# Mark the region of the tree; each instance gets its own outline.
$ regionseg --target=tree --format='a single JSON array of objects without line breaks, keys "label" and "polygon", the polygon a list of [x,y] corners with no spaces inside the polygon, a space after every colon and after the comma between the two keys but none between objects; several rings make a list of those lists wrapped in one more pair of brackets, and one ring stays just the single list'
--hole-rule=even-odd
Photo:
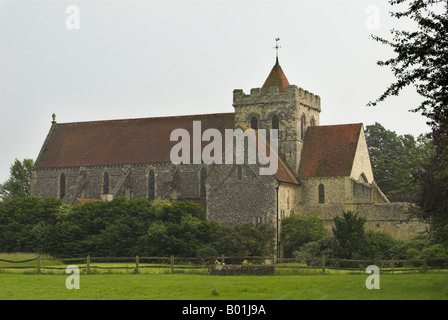
[{"label": "tree", "polygon": [[406,87],[413,85],[418,93],[424,98],[420,105],[411,110],[419,113],[428,118],[428,123],[432,129],[431,136],[434,146],[434,152],[430,159],[415,176],[421,187],[417,203],[422,208],[420,217],[430,223],[433,235],[448,247],[448,86],[448,2],[444,0],[389,0],[390,5],[408,4],[407,9],[401,12],[393,12],[392,16],[398,19],[408,18],[416,22],[416,30],[412,31],[391,30],[395,37],[390,41],[373,35],[373,39],[387,45],[391,46],[397,56],[385,61],[379,61],[377,65],[390,67],[396,79],[377,100],[368,104],[373,106],[390,96],[397,95]]},{"label": "tree", "polygon": [[398,19],[407,18],[416,21],[416,31],[392,30],[394,37],[392,41],[376,36],[371,37],[376,41],[391,46],[397,55],[385,61],[378,61],[378,65],[390,67],[397,80],[389,86],[381,96],[375,102],[369,102],[369,105],[375,105],[390,96],[397,95],[406,87],[413,85],[424,100],[421,104],[412,110],[416,112],[421,112],[430,119],[430,125],[439,126],[443,121],[446,125],[448,113],[447,107],[448,103],[447,89],[448,85],[448,74],[447,70],[448,58],[448,36],[448,4],[446,0],[389,0],[391,6],[404,4],[408,4],[407,10],[400,12],[394,12],[390,14]]},{"label": "tree", "polygon": [[20,197],[30,197],[30,187],[31,175],[34,163],[32,159],[25,159],[21,162],[15,158],[14,164],[10,168],[10,177],[7,181],[0,185],[0,198],[3,200]]},{"label": "tree", "polygon": [[353,259],[365,257],[368,244],[364,228],[364,226],[366,219],[359,216],[358,212],[348,211],[344,211],[341,218],[339,215],[334,218],[334,227],[332,228],[333,234],[338,243],[336,255],[343,259]]},{"label": "tree", "polygon": [[413,174],[417,172],[428,160],[432,151],[432,142],[423,134],[416,139],[411,135],[398,135],[393,131],[388,130],[378,123],[366,127],[366,137],[374,175],[376,183],[391,201],[400,201],[415,202],[419,189],[419,184],[416,183]]}]

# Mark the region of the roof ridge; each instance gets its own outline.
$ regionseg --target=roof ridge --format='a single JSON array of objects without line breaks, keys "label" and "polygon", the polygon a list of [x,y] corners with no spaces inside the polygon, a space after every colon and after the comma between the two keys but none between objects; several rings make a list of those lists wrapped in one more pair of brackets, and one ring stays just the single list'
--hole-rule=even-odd
[{"label": "roof ridge", "polygon": [[146,117],[134,118],[112,119],[96,120],[84,121],[70,122],[58,123],[54,123],[59,126],[62,125],[68,125],[77,124],[84,123],[82,124],[93,123],[117,122],[122,121],[133,121],[146,120],[155,119],[153,120],[162,119],[183,118],[188,118],[204,116],[225,115],[233,115],[236,113],[232,112],[229,112],[225,113],[214,113],[196,114],[167,116],[155,117]]}]

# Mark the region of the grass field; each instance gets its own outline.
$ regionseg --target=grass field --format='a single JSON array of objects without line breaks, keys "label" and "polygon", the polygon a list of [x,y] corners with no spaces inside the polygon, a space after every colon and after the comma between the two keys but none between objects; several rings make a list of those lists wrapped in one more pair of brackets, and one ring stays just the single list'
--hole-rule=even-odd
[{"label": "grass field", "polygon": [[103,300],[112,299],[125,300],[129,299],[170,300],[213,300],[217,299],[236,300],[366,300],[374,299],[379,300],[448,300],[448,274],[414,274],[384,275],[380,276],[380,289],[367,289],[365,285],[366,275],[327,275],[263,276],[220,276],[181,274],[92,274],[80,276],[80,289],[67,289],[65,283],[68,275],[0,273],[0,300],[6,300],[10,299],[17,300],[33,299],[46,300],[73,299]]},{"label": "grass field", "polygon": [[[66,265],[60,260],[42,256],[42,266],[60,267],[60,270],[43,269],[41,274],[37,274],[35,269],[3,269],[0,273],[0,300],[68,300],[72,299],[105,300],[219,300],[365,300],[448,300],[448,272],[432,273],[396,274],[380,274],[380,289],[367,290],[365,283],[369,275],[362,272],[357,274],[336,270],[328,270],[324,276],[319,269],[299,270],[302,274],[292,274],[298,270],[279,269],[274,276],[209,276],[206,269],[190,270],[177,269],[173,275],[169,268],[142,268],[137,274],[133,274],[133,263],[125,264],[129,269],[91,269],[92,274],[85,274],[85,269],[81,269],[80,282],[80,289],[66,289],[66,279],[70,276],[64,272]],[[35,258],[33,254],[1,254],[0,258],[17,261]],[[19,264],[23,266],[36,266],[36,260]],[[124,264],[102,263],[101,266],[116,266]],[[11,266],[8,262],[0,261],[0,267]]]}]

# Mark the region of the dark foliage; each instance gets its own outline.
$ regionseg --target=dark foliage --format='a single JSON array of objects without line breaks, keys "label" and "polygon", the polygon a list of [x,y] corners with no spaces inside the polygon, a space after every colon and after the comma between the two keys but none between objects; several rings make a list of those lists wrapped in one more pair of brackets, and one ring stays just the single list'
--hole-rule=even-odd
[{"label": "dark foliage", "polygon": [[246,225],[234,227],[225,227],[215,222],[206,220],[206,214],[202,207],[192,202],[149,201],[144,199],[128,200],[117,198],[110,202],[101,201],[73,206],[65,205],[58,199],[41,199],[34,197],[13,199],[0,203],[0,252],[39,252],[58,257],[103,256],[167,256],[171,255],[190,257],[198,256],[241,255],[272,255],[274,231],[266,225]]}]

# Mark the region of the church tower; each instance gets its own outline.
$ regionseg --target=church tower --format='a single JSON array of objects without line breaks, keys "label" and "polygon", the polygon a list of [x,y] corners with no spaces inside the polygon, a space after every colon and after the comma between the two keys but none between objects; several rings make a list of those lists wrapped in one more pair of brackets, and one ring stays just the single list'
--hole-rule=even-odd
[{"label": "church tower", "polygon": [[297,175],[299,166],[303,142],[307,127],[317,125],[319,125],[319,114],[321,110],[320,103],[320,97],[294,85],[290,85],[279,63],[277,55],[276,62],[266,80],[261,88],[254,88],[250,90],[250,94],[246,94],[240,89],[233,90],[233,106],[235,109],[235,128],[241,125],[256,129],[266,129],[268,133],[270,129],[278,129],[278,150],[279,154],[286,162],[292,171]]}]

